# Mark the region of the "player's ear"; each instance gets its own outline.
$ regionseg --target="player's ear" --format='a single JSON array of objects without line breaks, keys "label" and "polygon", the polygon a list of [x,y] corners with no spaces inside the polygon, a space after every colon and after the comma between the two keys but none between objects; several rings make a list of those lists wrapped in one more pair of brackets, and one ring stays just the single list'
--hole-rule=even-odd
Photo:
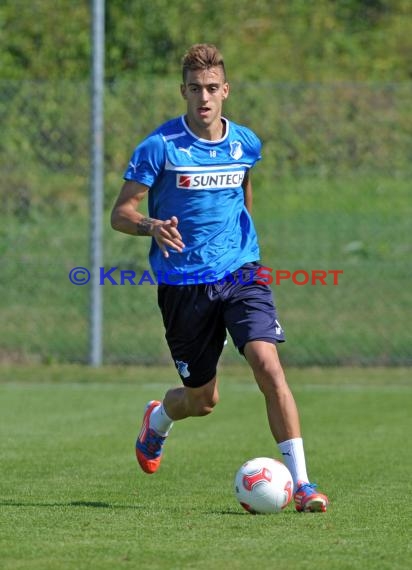
[{"label": "player's ear", "polygon": [[222,96],[223,100],[227,99],[229,95],[230,90],[229,83],[225,82],[223,86],[223,94]]},{"label": "player's ear", "polygon": [[184,99],[186,99],[186,86],[185,84],[181,84],[180,87],[181,94]]}]

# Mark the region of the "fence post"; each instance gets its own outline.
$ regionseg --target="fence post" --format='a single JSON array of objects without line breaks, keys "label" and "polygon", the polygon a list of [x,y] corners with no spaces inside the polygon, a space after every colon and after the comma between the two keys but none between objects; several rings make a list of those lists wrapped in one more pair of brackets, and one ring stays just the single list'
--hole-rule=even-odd
[{"label": "fence post", "polygon": [[103,157],[104,141],[104,113],[103,109],[104,93],[104,38],[105,0],[93,0],[92,11],[92,75],[91,98],[91,169],[90,178],[91,182],[90,195],[90,260],[91,278],[90,301],[89,340],[90,345],[89,364],[96,367],[102,365],[102,320],[103,298],[102,288],[99,284],[99,268],[102,264],[103,255],[102,232],[103,206],[104,171]]}]

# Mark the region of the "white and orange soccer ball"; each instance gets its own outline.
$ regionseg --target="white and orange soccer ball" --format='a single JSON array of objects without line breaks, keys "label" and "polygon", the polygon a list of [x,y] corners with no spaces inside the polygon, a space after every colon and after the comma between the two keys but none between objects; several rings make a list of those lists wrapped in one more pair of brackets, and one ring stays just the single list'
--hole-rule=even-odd
[{"label": "white and orange soccer ball", "polygon": [[248,461],[242,465],[236,473],[234,486],[237,499],[242,507],[249,512],[253,514],[260,514],[277,513],[284,509],[291,501],[293,494],[293,482],[291,474],[285,465],[281,462],[273,458],[260,457]]}]

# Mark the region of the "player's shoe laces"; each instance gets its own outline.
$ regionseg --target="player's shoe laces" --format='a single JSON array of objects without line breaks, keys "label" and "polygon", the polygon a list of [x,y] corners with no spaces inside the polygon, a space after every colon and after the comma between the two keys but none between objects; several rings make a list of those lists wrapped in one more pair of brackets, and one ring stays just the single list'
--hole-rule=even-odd
[{"label": "player's shoe laces", "polygon": [[136,456],[140,466],[145,473],[152,474],[159,468],[162,456],[162,447],[166,437],[159,434],[149,426],[150,416],[154,409],[160,405],[161,401],[151,401],[147,404],[140,433],[136,442]]},{"label": "player's shoe laces", "polygon": [[317,485],[303,482],[299,482],[297,490],[294,495],[295,505],[297,512],[326,512],[329,501],[326,495],[316,492]]}]

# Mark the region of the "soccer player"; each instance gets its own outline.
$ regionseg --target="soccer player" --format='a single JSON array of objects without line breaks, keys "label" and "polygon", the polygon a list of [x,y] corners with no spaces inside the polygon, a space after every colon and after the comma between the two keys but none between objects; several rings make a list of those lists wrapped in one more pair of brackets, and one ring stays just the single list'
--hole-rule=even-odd
[{"label": "soccer player", "polygon": [[[186,104],[186,114],[170,120],[156,129],[136,147],[124,176],[125,181],[112,212],[111,222],[114,229],[131,235],[151,237],[150,262],[154,274],[158,276],[158,301],[162,314],[168,345],[183,386],[168,390],[162,401],[152,401],[147,404],[136,446],[136,457],[144,472],[151,474],[159,468],[165,441],[174,422],[192,416],[203,416],[211,413],[218,400],[217,365],[228,331],[238,349],[248,362],[265,400],[270,429],[294,481],[296,509],[301,512],[325,512],[328,505],[328,498],[316,490],[316,485],[309,482],[296,404],[288,385],[275,346],[284,341],[284,332],[278,320],[270,287],[263,277],[257,237],[251,216],[252,198],[251,169],[260,158],[261,142],[252,131],[222,116],[222,107],[229,94],[223,58],[214,45],[196,43],[183,57],[183,82],[180,89]],[[145,217],[138,209],[148,196],[149,217]]]}]

